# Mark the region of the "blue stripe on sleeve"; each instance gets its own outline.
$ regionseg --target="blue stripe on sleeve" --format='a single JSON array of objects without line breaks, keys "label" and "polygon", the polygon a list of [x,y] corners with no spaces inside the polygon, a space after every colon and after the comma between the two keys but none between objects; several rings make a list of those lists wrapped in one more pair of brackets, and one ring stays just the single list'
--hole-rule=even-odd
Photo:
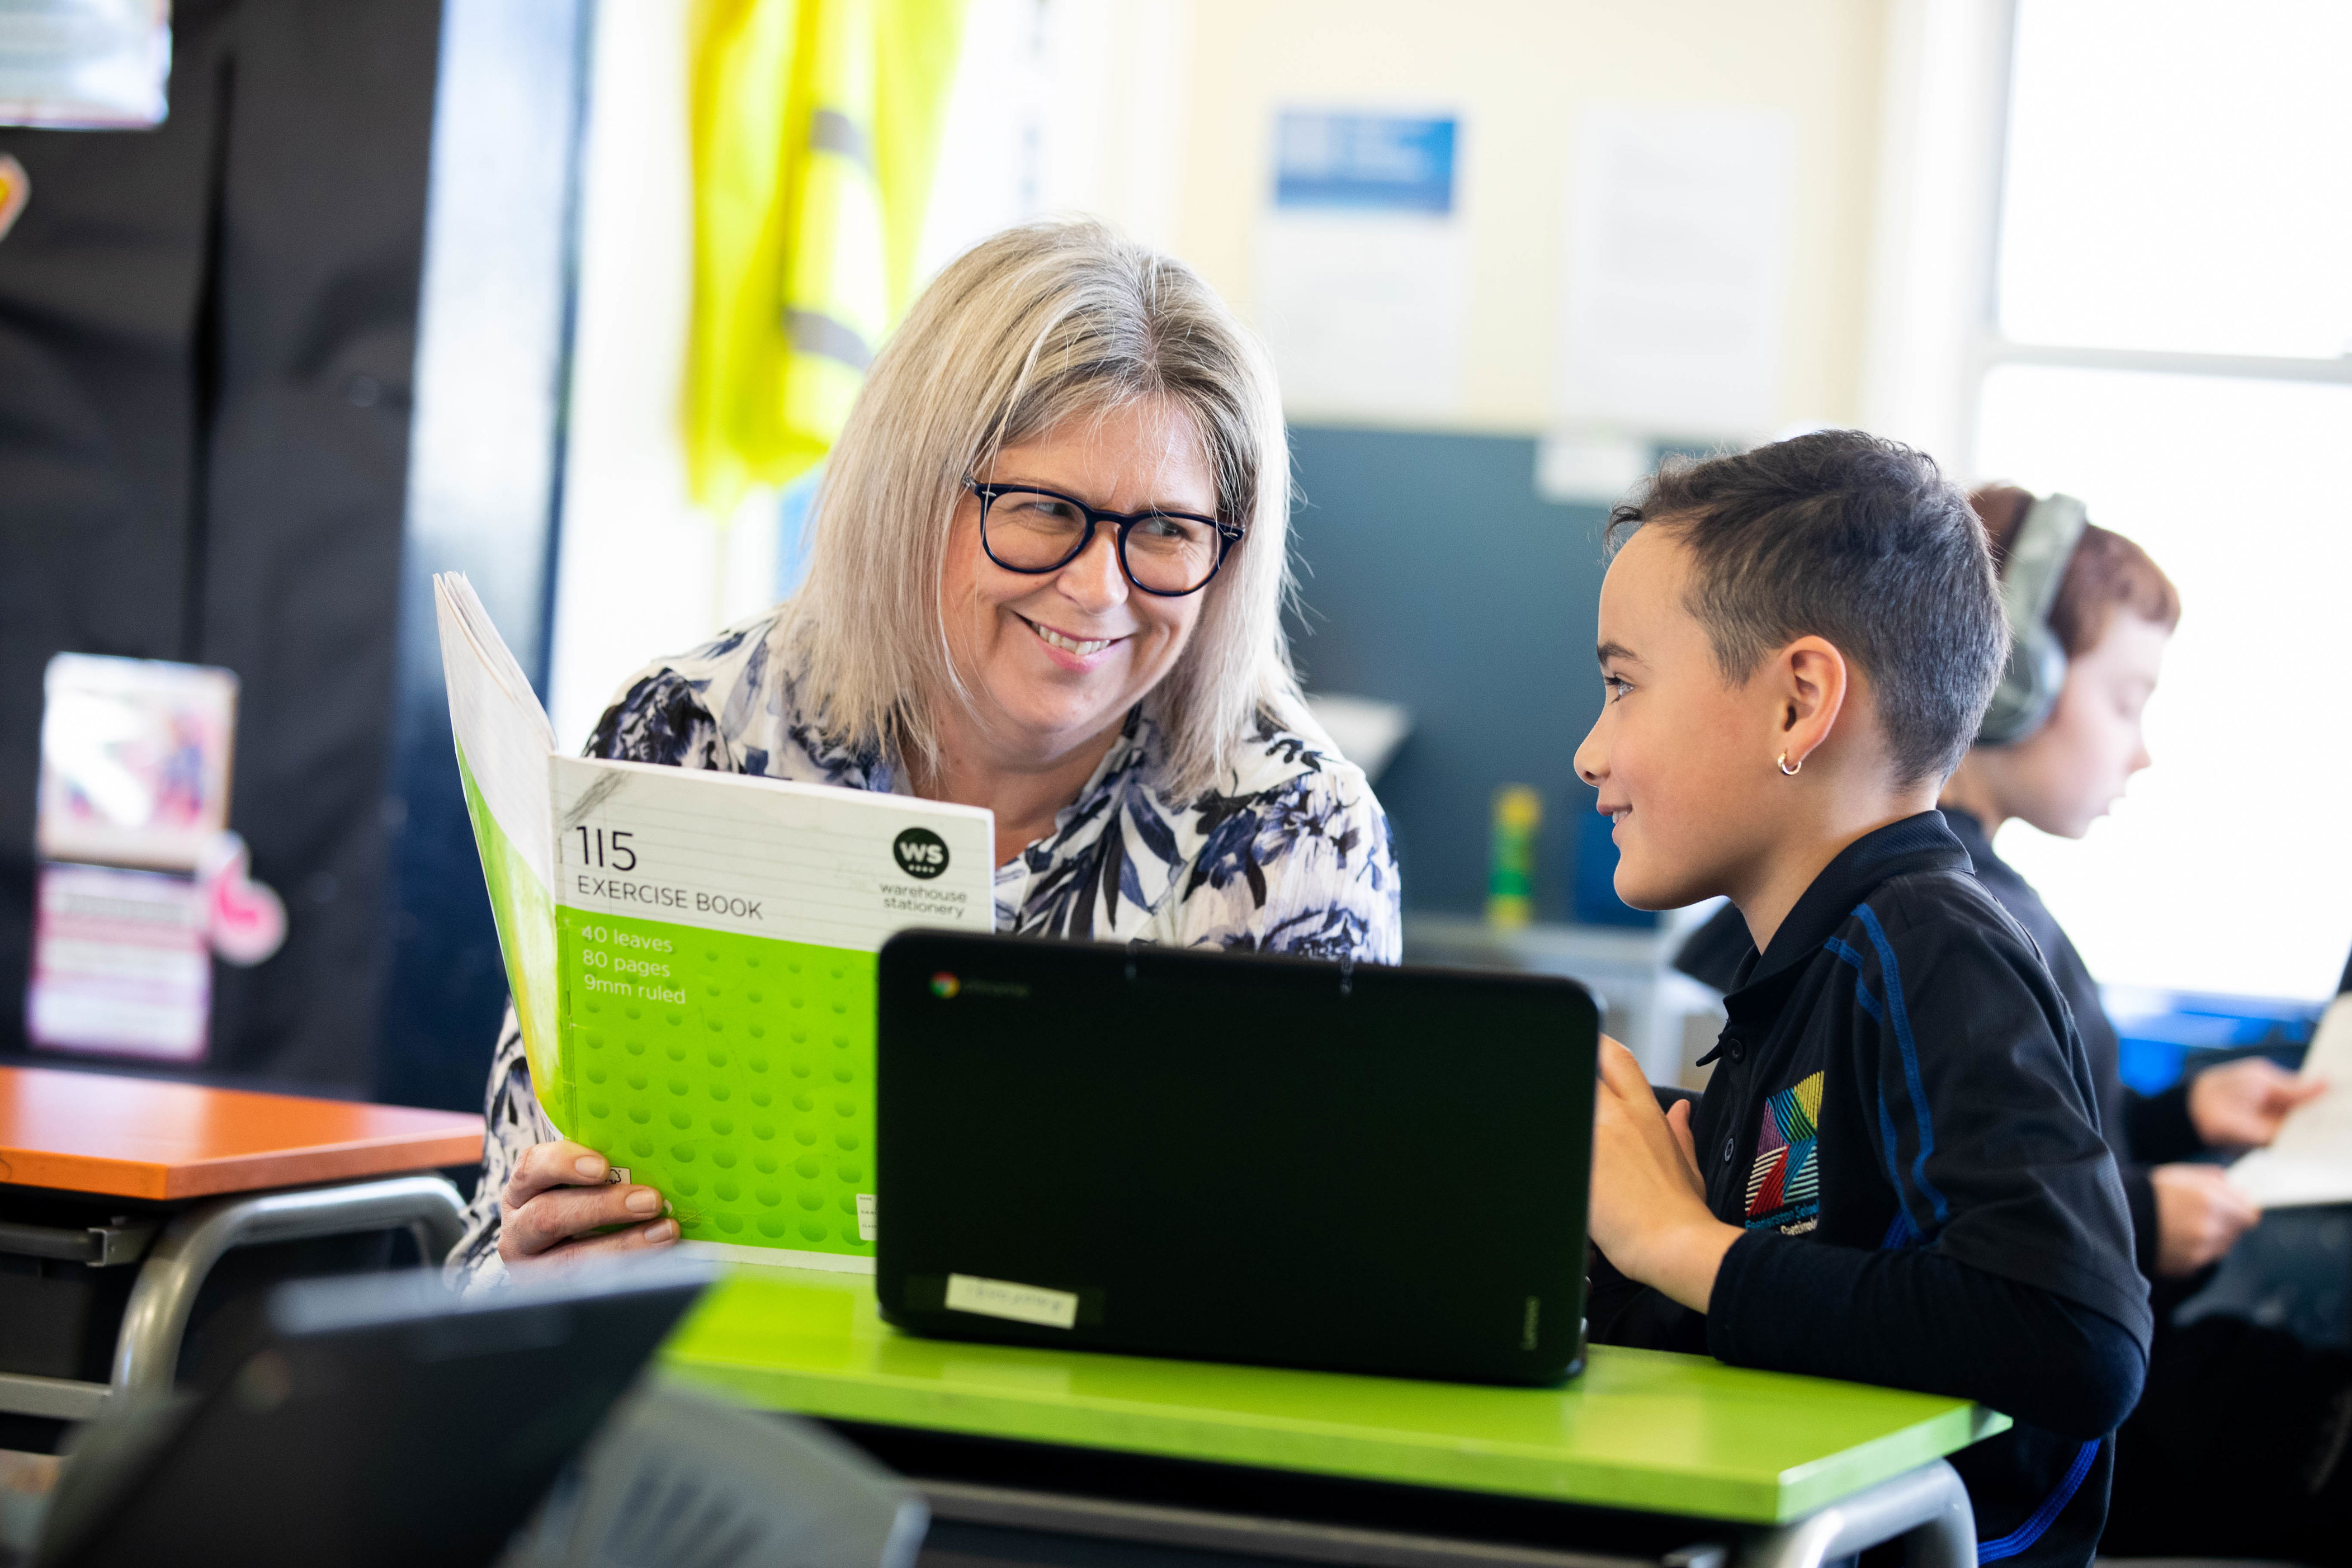
[{"label": "blue stripe on sleeve", "polygon": [[1874,913],[1865,902],[1853,911],[1869,935],[1878,956],[1885,990],[1886,1016],[1895,1031],[1919,1131],[1919,1147],[1912,1167],[1915,1184],[1930,1204],[1935,1220],[1939,1225],[1948,1218],[1948,1204],[1926,1175],[1925,1166],[1934,1145],[1932,1124],[1919,1071],[1916,1047],[1905,1005],[1896,958]]},{"label": "blue stripe on sleeve", "polygon": [[1833,936],[1823,943],[1826,949],[1855,969],[1855,1000],[1874,1021],[1885,1024],[1885,1015],[1877,1000],[1869,991],[1864,973],[1863,956],[1852,946]]},{"label": "blue stripe on sleeve", "polygon": [[1881,1136],[1885,1147],[1890,1184],[1895,1189],[1899,1205],[1908,1210],[1904,1199],[1896,1138],[1892,1117],[1882,1089],[1878,1097],[1878,1106]]},{"label": "blue stripe on sleeve", "polygon": [[2061,1482],[2025,1521],[2009,1534],[1979,1544],[1976,1560],[1979,1566],[2020,1554],[2033,1545],[2046,1531],[2082,1485],[2101,1446],[2102,1438],[2084,1442]]},{"label": "blue stripe on sleeve", "polygon": [[[1856,970],[1854,988],[1855,1001],[1871,1018],[1884,1026],[1886,1014],[1868,988],[1863,973],[1863,960],[1860,952],[1833,935],[1826,941],[1823,947]],[[1877,1098],[1880,1126],[1887,1178],[1896,1193],[1898,1206],[1904,1206],[1903,1184],[1896,1138],[1882,1087]],[[1906,1207],[1903,1223],[1909,1225]]]}]

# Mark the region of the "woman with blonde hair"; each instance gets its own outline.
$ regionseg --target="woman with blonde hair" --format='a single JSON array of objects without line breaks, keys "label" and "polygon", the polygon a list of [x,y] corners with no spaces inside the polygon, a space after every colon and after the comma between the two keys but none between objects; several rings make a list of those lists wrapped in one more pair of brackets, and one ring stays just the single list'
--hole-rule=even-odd
[{"label": "woman with blonde hair", "polygon": [[[1360,770],[1341,759],[1305,712],[1279,617],[1289,578],[1287,443],[1265,353],[1192,270],[1090,222],[1023,226],[986,240],[942,271],[875,362],[814,503],[809,576],[794,599],[634,677],[591,736],[590,755],[741,773],[981,805],[995,814],[995,925],[1003,931],[1396,962],[1400,900],[1388,826]],[[607,1184],[604,1156],[558,1138],[537,1103],[511,1011],[492,1063],[484,1172],[452,1269],[483,1279],[511,1264],[663,1247],[678,1234],[652,1187]]]}]

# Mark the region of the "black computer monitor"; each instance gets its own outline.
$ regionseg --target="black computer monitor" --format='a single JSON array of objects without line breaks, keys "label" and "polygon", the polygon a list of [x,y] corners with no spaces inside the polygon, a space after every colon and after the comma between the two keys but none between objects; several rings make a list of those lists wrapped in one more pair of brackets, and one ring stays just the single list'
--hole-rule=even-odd
[{"label": "black computer monitor", "polygon": [[341,1278],[281,1286],[268,1302],[267,1335],[218,1385],[110,1414],[92,1426],[67,1467],[35,1561],[62,1568],[301,1564],[465,1565],[492,1563],[712,1275],[708,1265],[666,1258],[625,1268],[604,1268],[460,1299],[429,1274]]}]

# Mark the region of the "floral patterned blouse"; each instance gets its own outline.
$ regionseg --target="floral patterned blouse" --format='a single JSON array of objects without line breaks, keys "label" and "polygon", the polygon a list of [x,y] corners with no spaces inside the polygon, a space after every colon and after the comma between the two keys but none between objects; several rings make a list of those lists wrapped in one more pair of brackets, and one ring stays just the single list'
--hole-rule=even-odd
[{"label": "floral patterned blouse", "polygon": [[[1360,770],[1341,758],[1322,735],[1285,730],[1265,716],[1234,750],[1220,786],[1179,802],[1160,791],[1160,733],[1139,708],[1073,804],[1057,815],[1053,831],[994,871],[995,929],[1006,932],[1280,952],[1393,964],[1401,955],[1399,887],[1389,826]],[[774,656],[774,609],[684,656],[657,662],[635,676],[601,721],[585,749],[591,756],[718,770],[853,788],[907,793],[902,774],[890,758],[845,751],[823,738],[802,706],[793,676]],[[500,1194],[524,1150],[558,1136],[535,1099],[515,1015],[509,1006],[497,1045],[485,1101],[488,1125],[482,1176],[448,1270],[469,1286],[502,1277],[498,1249]]]}]

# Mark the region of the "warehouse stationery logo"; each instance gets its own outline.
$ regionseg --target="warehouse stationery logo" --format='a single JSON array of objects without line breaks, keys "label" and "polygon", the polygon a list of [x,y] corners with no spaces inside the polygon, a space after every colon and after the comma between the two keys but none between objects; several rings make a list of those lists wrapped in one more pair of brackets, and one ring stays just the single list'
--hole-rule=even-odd
[{"label": "warehouse stationery logo", "polygon": [[898,833],[893,844],[893,854],[898,867],[906,874],[926,881],[945,873],[950,862],[948,847],[941,837],[927,828],[914,826]]}]

